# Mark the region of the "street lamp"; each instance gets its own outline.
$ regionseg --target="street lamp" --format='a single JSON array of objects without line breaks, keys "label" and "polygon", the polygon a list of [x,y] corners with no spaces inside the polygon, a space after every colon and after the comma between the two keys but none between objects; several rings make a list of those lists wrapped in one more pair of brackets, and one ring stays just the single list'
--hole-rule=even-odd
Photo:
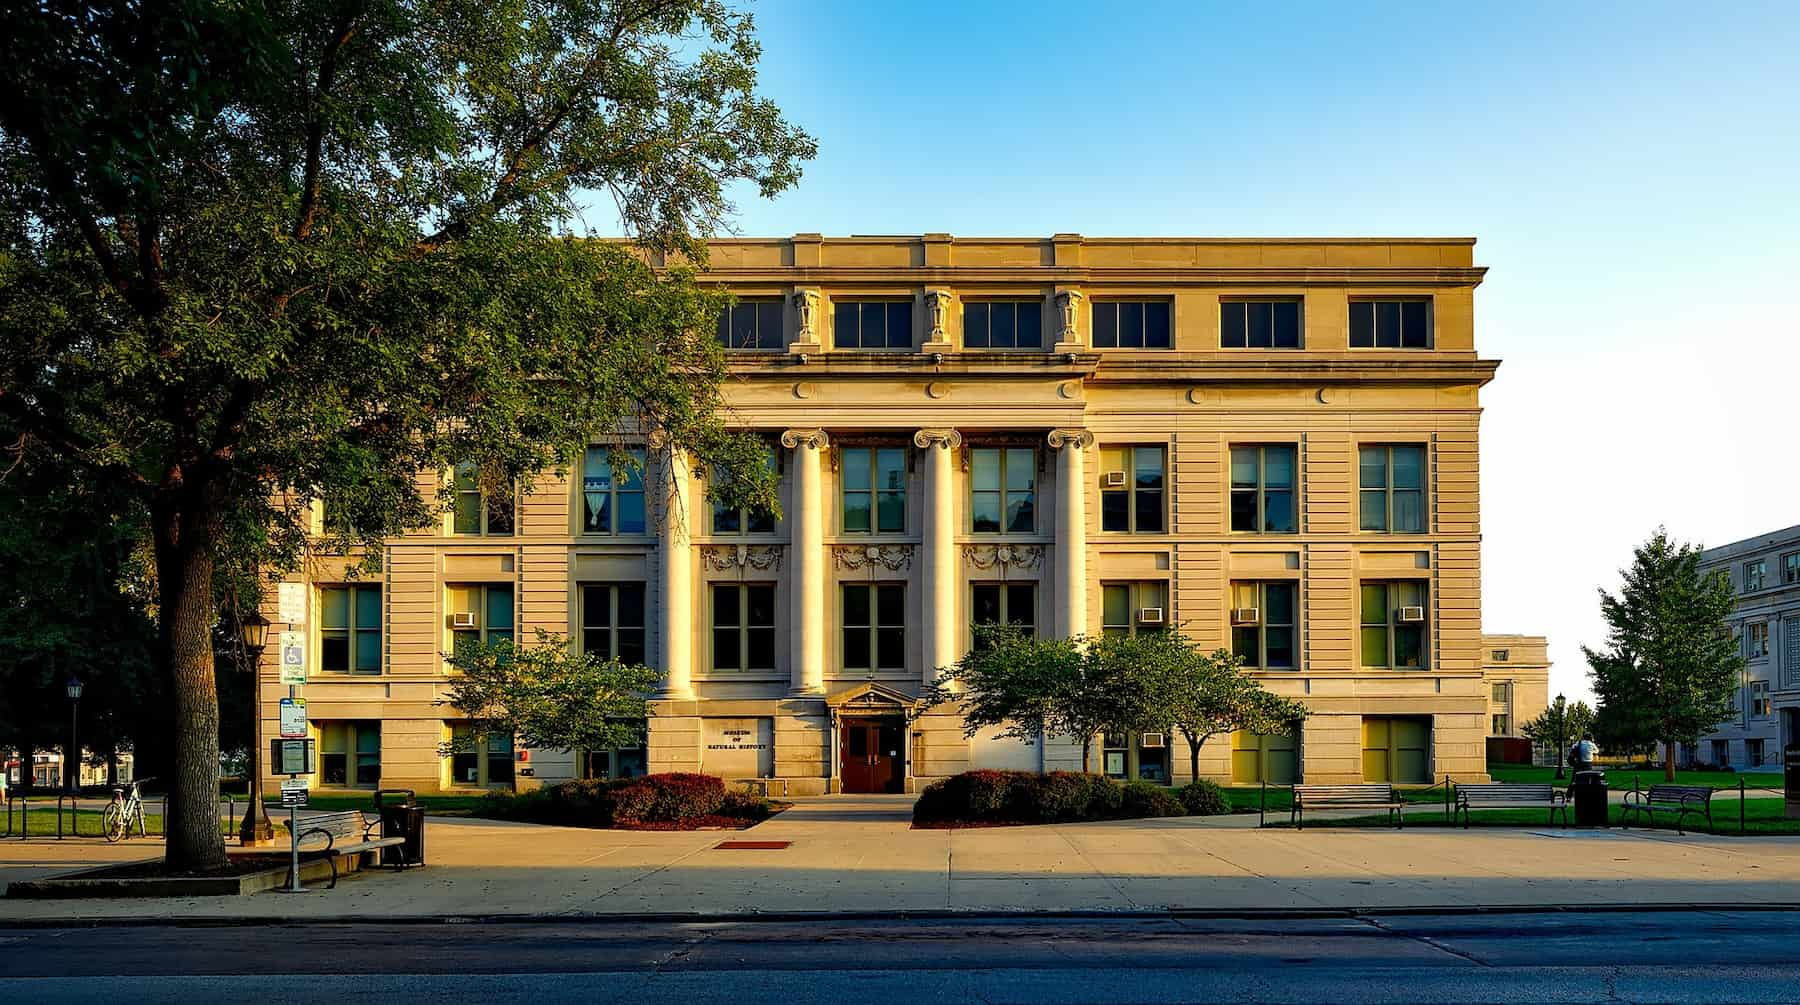
[{"label": "street lamp", "polygon": [[70,753],[64,759],[65,789],[71,793],[76,793],[79,787],[79,777],[81,757],[78,735],[78,705],[83,692],[84,684],[72,674],[67,682],[65,690],[71,704],[71,734]]},{"label": "street lamp", "polygon": [[273,840],[272,827],[264,811],[261,775],[258,764],[260,741],[260,662],[266,646],[270,622],[253,608],[249,613],[238,617],[239,668],[248,673],[250,680],[250,706],[252,718],[252,737],[247,764],[249,801],[239,833],[242,845]]},{"label": "street lamp", "polygon": [[1565,779],[1564,759],[1566,751],[1566,735],[1567,717],[1566,700],[1564,694],[1560,693],[1555,698],[1557,734],[1557,746],[1558,762],[1555,778],[1559,780]]}]

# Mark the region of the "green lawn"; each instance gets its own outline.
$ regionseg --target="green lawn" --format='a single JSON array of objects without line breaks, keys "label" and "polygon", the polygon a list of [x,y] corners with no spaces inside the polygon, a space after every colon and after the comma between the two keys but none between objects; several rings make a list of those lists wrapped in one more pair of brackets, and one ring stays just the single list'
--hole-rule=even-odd
[{"label": "green lawn", "polygon": [[[80,810],[72,814],[63,812],[61,825],[63,835],[87,838],[104,837],[102,811]],[[34,804],[25,816],[28,836],[58,836],[58,821],[54,805],[42,807]],[[145,830],[149,838],[158,839],[163,835],[162,815],[147,813],[144,818]],[[221,832],[228,836],[236,835],[236,825],[227,819],[220,820]],[[10,832],[4,817],[0,817],[0,834],[16,838],[17,832]],[[20,815],[16,811],[10,822],[10,828],[20,827]],[[135,839],[138,832],[134,824],[131,833]]]},{"label": "green lawn", "polygon": [[[1780,772],[1744,773],[1713,771],[1681,770],[1676,773],[1676,784],[1704,786],[1720,789],[1736,789],[1741,779],[1747,789],[1766,788],[1781,789],[1782,777]],[[1567,784],[1567,779],[1560,783],[1554,778],[1556,768],[1518,765],[1488,764],[1488,772],[1495,782]],[[1634,780],[1642,789],[1665,781],[1661,768],[1610,768],[1606,770],[1609,787],[1615,791],[1631,790]]]},{"label": "green lawn", "polygon": [[[422,795],[415,798],[427,815],[466,815],[480,805],[485,797],[478,795]],[[318,811],[361,810],[371,814],[376,811],[372,794],[326,794],[312,793],[305,809]],[[287,814],[277,798],[270,798],[266,804],[272,818],[279,819]]]},{"label": "green lawn", "polygon": [[[1749,798],[1742,801],[1744,813],[1743,834],[1800,834],[1800,821],[1785,818],[1785,800],[1773,798]],[[1550,827],[1548,811],[1539,809],[1511,809],[1507,810],[1479,810],[1470,814],[1470,827]],[[1307,828],[1386,828],[1392,825],[1385,813],[1347,818],[1307,820]],[[1715,800],[1712,818],[1721,836],[1739,834],[1739,800]],[[1407,811],[1404,826],[1442,828],[1450,825],[1441,809],[1420,808]],[[1610,809],[1609,821],[1616,826],[1623,826],[1623,807],[1614,804]],[[1656,828],[1673,830],[1673,816],[1658,813]],[[1697,824],[1691,813],[1684,822],[1684,829],[1705,831],[1704,819]],[[1278,820],[1271,817],[1266,826],[1289,827],[1286,815]],[[1633,828],[1644,826],[1634,818]],[[1556,826],[1560,827],[1561,816],[1558,812]],[[1459,815],[1455,827],[1463,826]]]}]

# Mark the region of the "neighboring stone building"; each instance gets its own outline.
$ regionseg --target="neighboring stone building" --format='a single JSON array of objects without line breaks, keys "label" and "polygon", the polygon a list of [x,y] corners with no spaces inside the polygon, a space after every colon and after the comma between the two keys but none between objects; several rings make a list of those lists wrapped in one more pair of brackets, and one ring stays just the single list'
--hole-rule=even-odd
[{"label": "neighboring stone building", "polygon": [[[1202,772],[1223,779],[1334,782],[1482,777],[1494,693],[1484,667],[1495,648],[1481,635],[1478,393],[1498,367],[1474,350],[1473,292],[1483,277],[1470,239],[966,239],[932,236],[720,240],[711,244],[710,277],[741,297],[719,328],[732,353],[731,420],[767,437],[780,478],[784,517],[716,510],[704,497],[705,475],[645,444],[646,472],[613,471],[598,448],[568,480],[542,477],[511,503],[456,482],[459,506],[438,527],[389,542],[378,578],[351,583],[338,562],[316,559],[267,610],[277,629],[301,631],[312,678],[304,690],[325,786],[482,787],[592,773],[691,770],[766,780],[774,792],[903,789],[974,766],[1079,768],[1078,744],[965,738],[958,719],[941,711],[910,718],[921,684],[970,645],[972,623],[1002,619],[1047,634],[1153,631],[1176,625],[1205,645],[1237,647],[1268,688],[1306,701],[1313,713],[1298,736],[1222,736],[1203,752]],[[444,653],[457,638],[530,638],[536,628],[570,635],[579,646],[664,669],[643,749],[597,752],[452,750],[458,716],[444,705]],[[1181,780],[1188,768],[1179,738],[1147,734],[1097,742],[1095,767],[1134,777]],[[274,654],[264,668],[264,732],[275,729]],[[1539,685],[1508,700],[1542,703]]]},{"label": "neighboring stone building", "polygon": [[1510,634],[1483,635],[1484,666],[1488,678],[1489,702],[1489,737],[1522,737],[1521,727],[1543,713],[1549,705],[1549,661],[1546,637]]},{"label": "neighboring stone building", "polygon": [[1706,550],[1702,555],[1703,571],[1726,571],[1738,596],[1730,621],[1748,661],[1736,698],[1734,715],[1693,747],[1680,751],[1682,763],[1727,764],[1739,770],[1779,768],[1783,746],[1800,742],[1800,525]]}]

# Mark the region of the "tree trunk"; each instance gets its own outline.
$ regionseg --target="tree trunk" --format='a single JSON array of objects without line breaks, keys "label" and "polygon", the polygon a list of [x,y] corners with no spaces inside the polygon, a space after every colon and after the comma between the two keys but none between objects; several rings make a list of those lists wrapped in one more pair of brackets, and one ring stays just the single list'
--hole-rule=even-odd
[{"label": "tree trunk", "polygon": [[227,863],[217,806],[220,780],[218,736],[219,722],[212,641],[213,612],[213,532],[210,515],[174,506],[157,504],[152,511],[160,607],[161,654],[169,680],[173,717],[170,739],[174,747],[171,776],[167,780],[165,867],[172,873],[222,869]]},{"label": "tree trunk", "polygon": [[1664,769],[1666,782],[1674,782],[1676,778],[1675,755],[1675,745],[1673,741],[1664,739]]},{"label": "tree trunk", "polygon": [[1083,738],[1082,745],[1082,772],[1085,774],[1090,772],[1090,758],[1091,736]]},{"label": "tree trunk", "polygon": [[1201,747],[1203,741],[1197,740],[1189,735],[1191,780],[1197,782],[1200,778],[1198,767]]}]

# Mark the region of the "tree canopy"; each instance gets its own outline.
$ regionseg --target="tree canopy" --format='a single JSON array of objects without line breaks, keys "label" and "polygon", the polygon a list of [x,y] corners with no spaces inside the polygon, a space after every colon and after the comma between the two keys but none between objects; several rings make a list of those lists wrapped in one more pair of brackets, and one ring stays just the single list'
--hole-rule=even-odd
[{"label": "tree canopy", "polygon": [[[725,473],[736,503],[775,506],[759,443],[726,429],[718,409],[723,360],[709,333],[720,301],[682,263],[703,260],[700,238],[726,225],[738,187],[770,196],[794,184],[815,143],[757,92],[758,45],[751,19],[718,0],[294,0],[278,5],[187,0],[101,0],[15,9],[0,32],[0,442],[18,456],[50,455],[141,513],[152,548],[160,670],[169,683],[176,750],[166,857],[172,870],[212,869],[225,863],[213,802],[220,770],[211,631],[218,614],[213,577],[230,544],[269,570],[293,565],[303,550],[313,501],[323,501],[335,548],[369,544],[429,521],[447,501],[426,473],[471,460],[494,492],[573,461],[590,441],[649,435]],[[610,204],[631,244],[593,239],[580,214],[590,196]]]},{"label": "tree canopy", "polygon": [[1309,714],[1304,703],[1272,693],[1243,671],[1241,658],[1222,648],[1206,653],[1179,632],[1169,631],[1138,636],[1130,640],[1123,654],[1145,668],[1151,679],[1152,704],[1162,720],[1180,731],[1189,744],[1191,778],[1200,778],[1199,759],[1202,746],[1213,736],[1244,730],[1254,733],[1287,734]]},{"label": "tree canopy", "polygon": [[514,646],[510,641],[491,645],[467,639],[455,649],[450,662],[458,672],[441,704],[450,705],[469,717],[473,738],[500,735],[535,748],[598,751],[641,744],[647,707],[645,698],[662,678],[659,671],[640,665],[623,664],[588,653],[572,652],[568,639],[539,630],[532,645]]},{"label": "tree canopy", "polygon": [[1594,730],[1595,712],[1585,701],[1568,702],[1565,696],[1559,694],[1547,706],[1544,712],[1520,726],[1521,734],[1537,744],[1554,749],[1561,759],[1569,744]]}]

